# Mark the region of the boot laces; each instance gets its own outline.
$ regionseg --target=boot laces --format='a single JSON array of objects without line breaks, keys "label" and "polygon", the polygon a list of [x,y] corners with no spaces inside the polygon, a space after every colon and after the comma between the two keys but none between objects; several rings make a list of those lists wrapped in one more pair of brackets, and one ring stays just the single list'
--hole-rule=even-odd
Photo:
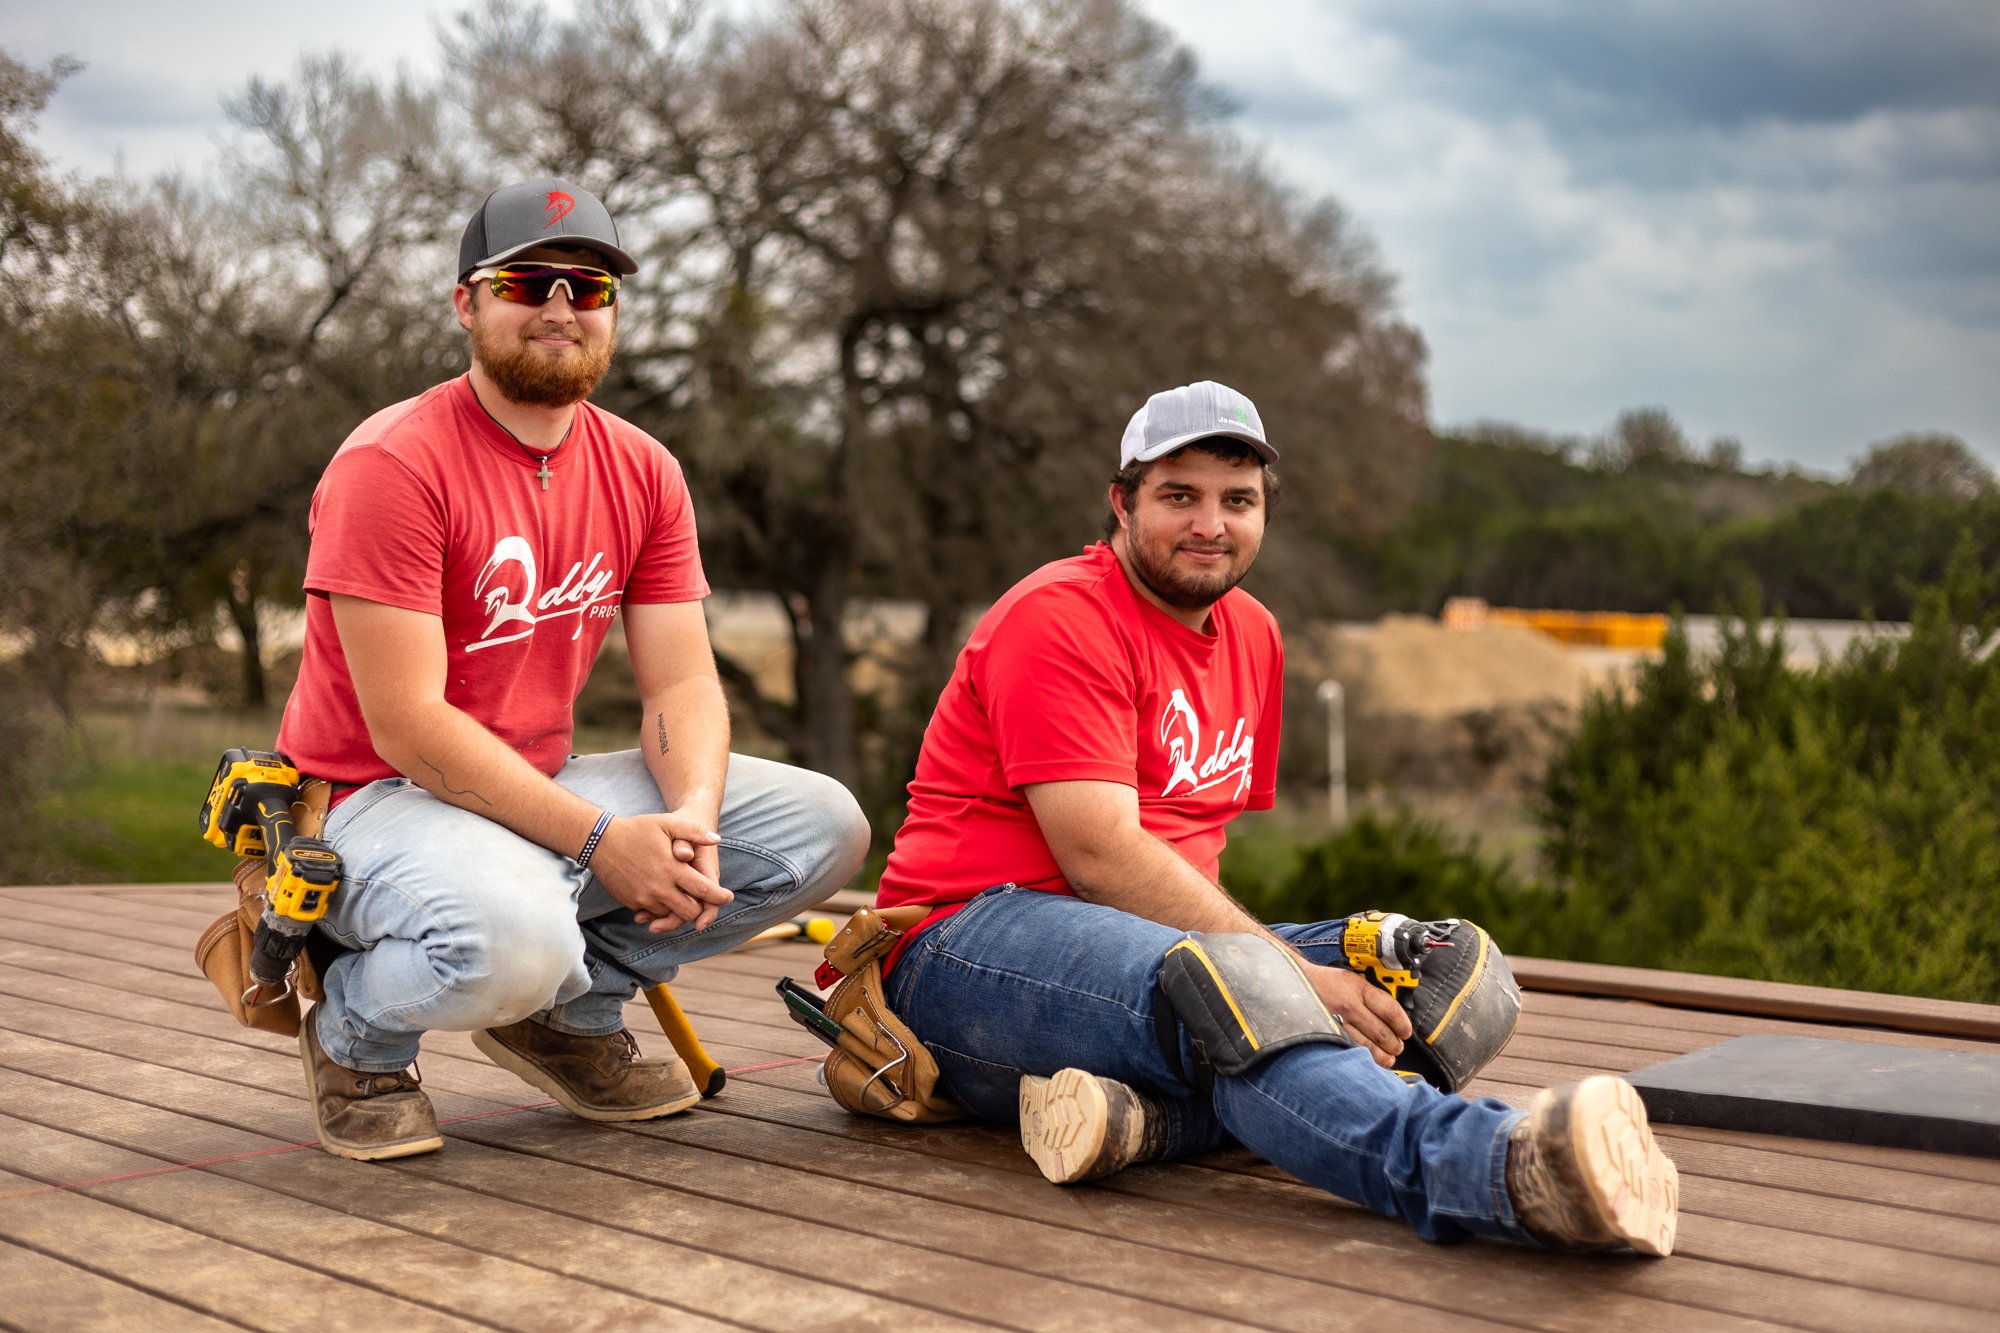
[{"label": "boot laces", "polygon": [[355,1094],[359,1097],[375,1097],[399,1092],[420,1090],[421,1084],[421,1073],[415,1062],[406,1070],[372,1073],[357,1073]]}]

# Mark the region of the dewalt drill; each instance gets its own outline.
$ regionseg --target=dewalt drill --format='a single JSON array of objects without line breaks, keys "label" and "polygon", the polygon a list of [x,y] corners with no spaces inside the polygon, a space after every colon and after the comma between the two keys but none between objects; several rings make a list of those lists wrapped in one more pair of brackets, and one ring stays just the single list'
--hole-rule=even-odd
[{"label": "dewalt drill", "polygon": [[1426,954],[1433,949],[1451,946],[1451,932],[1457,921],[1421,922],[1400,914],[1371,911],[1352,916],[1343,921],[1340,938],[1345,962],[1350,969],[1367,974],[1394,999],[1401,990],[1416,988]]},{"label": "dewalt drill", "polygon": [[290,993],[288,977],[313,925],[323,917],[343,872],[339,855],[322,839],[297,834],[291,807],[299,795],[300,775],[288,759],[278,753],[232,748],[224,753],[198,818],[204,839],[240,856],[263,857],[266,863],[265,908],[255,934],[249,966],[252,982],[243,999],[249,1006],[274,1003]]}]

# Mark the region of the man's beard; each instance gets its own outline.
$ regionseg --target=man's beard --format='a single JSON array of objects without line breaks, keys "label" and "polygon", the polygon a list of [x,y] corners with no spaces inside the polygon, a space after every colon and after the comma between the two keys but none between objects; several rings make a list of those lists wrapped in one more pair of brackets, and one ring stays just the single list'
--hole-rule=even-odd
[{"label": "man's beard", "polygon": [[615,344],[615,327],[600,340],[589,340],[578,334],[575,354],[552,355],[526,340],[552,330],[530,328],[508,334],[475,318],[471,330],[471,354],[507,399],[527,406],[564,407],[588,398],[608,370]]},{"label": "man's beard", "polygon": [[1170,544],[1162,551],[1158,544],[1141,541],[1128,529],[1127,547],[1133,571],[1141,583],[1167,605],[1184,610],[1199,610],[1209,607],[1242,581],[1254,562],[1256,551],[1251,551],[1251,558],[1238,563],[1233,559],[1241,550],[1233,542],[1228,548],[1232,561],[1228,566],[1203,572],[1185,572],[1174,569],[1172,562],[1177,548]]}]

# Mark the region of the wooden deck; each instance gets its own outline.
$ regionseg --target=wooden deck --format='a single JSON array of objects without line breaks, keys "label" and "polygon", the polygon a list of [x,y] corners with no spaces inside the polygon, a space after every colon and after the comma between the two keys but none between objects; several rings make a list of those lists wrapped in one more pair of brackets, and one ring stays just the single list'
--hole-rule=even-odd
[{"label": "wooden deck", "polygon": [[[226,887],[0,888],[0,1325],[9,1328],[674,1328],[1408,1328],[1725,1329],[1748,1327],[1984,1329],[2000,1327],[2000,1161],[1690,1129],[1661,1131],[1682,1178],[1681,1249],[1671,1260],[1557,1256],[1491,1242],[1428,1247],[1403,1228],[1300,1185],[1242,1152],[1128,1171],[1101,1185],[1061,1190],[1042,1182],[1007,1128],[905,1129],[846,1116],[813,1084],[815,1042],[787,1020],[769,987],[778,974],[809,975],[816,949],[786,944],[688,968],[675,991],[733,1077],[722,1097],[669,1121],[610,1127],[571,1120],[479,1055],[462,1033],[433,1034],[420,1065],[448,1135],[442,1153],[373,1166],[335,1160],[313,1146],[295,1046],[234,1025],[190,960],[196,933],[230,902]],[[1637,1067],[1744,1032],[1783,1032],[1994,1051],[1997,1043],[1533,991],[1517,1038],[1479,1090],[1522,1104],[1538,1085]],[[1552,967],[1550,985],[1616,990],[1617,970],[1583,978]],[[633,1007],[633,1030],[665,1049],[644,1008]]]}]

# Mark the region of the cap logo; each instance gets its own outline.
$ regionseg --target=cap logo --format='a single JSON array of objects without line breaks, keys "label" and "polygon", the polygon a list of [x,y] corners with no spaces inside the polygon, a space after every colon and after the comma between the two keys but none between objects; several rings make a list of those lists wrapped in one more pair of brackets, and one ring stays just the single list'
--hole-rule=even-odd
[{"label": "cap logo", "polygon": [[544,229],[555,225],[570,214],[575,207],[575,199],[569,194],[562,191],[549,191],[545,208],[548,217],[544,224]]}]

